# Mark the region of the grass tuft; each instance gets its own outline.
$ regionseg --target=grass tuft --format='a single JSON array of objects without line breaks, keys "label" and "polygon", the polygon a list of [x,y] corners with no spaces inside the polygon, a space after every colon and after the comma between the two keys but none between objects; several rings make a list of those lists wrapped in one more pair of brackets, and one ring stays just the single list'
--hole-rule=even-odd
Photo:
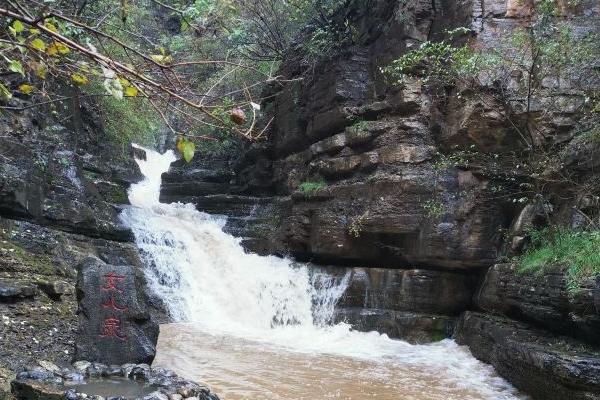
[{"label": "grass tuft", "polygon": [[308,195],[312,194],[319,190],[324,188],[327,186],[326,182],[322,181],[306,181],[302,183],[301,183],[298,188],[299,192],[304,193],[302,194]]},{"label": "grass tuft", "polygon": [[574,295],[581,291],[583,282],[587,279],[600,276],[600,230],[584,231],[579,231],[558,227],[552,227],[539,230],[531,230],[530,235],[532,242],[532,247],[519,257],[519,272],[542,272],[547,267],[553,265],[565,265],[567,269],[566,276],[568,293]]}]

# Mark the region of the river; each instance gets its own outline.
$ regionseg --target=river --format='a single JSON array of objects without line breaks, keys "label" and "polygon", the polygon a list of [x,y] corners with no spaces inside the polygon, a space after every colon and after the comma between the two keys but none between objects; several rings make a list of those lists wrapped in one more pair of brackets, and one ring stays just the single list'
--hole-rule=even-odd
[{"label": "river", "polygon": [[137,160],[145,179],[131,187],[129,196],[132,206],[123,211],[121,218],[133,231],[146,267],[146,276],[151,292],[162,300],[175,323],[162,326],[155,365],[171,368],[185,377],[207,383],[224,399],[347,399],[422,400],[519,399],[524,398],[509,384],[497,375],[491,367],[476,360],[467,349],[448,339],[428,345],[414,345],[373,332],[354,332],[348,324],[331,324],[336,301],[343,293],[347,283],[345,278],[333,278],[320,271],[284,258],[259,256],[245,252],[238,239],[222,231],[226,218],[199,212],[190,204],[159,204],[161,175],[177,157],[171,152],[161,154],[145,148],[147,160]]}]

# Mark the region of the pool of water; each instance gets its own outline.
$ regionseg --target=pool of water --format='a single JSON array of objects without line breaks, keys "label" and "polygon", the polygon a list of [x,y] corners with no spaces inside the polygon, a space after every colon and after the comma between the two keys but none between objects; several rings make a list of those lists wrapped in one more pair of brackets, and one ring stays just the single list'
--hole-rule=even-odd
[{"label": "pool of water", "polygon": [[91,379],[83,383],[68,386],[78,392],[90,395],[98,395],[104,397],[114,396],[117,397],[119,396],[128,399],[133,399],[142,397],[156,390],[156,387],[145,382],[135,381],[124,378],[103,378],[99,379]]},{"label": "pool of water", "polygon": [[[287,347],[283,340],[278,344],[259,340],[249,340],[225,334],[210,335],[197,326],[186,324],[170,324],[161,326],[157,357],[153,365],[173,369],[183,377],[207,383],[223,400],[239,400],[244,399],[263,400],[341,399],[354,400],[370,399],[391,400],[472,400],[495,399],[509,400],[526,398],[494,373],[492,368],[474,359],[466,349],[449,340],[430,345],[413,345],[400,341],[391,341],[389,355],[378,353],[370,357],[367,345],[360,349],[335,348],[330,352],[323,352],[319,345],[295,347],[291,338]],[[379,341],[381,336],[374,333],[370,337],[367,333],[365,343]],[[313,341],[320,340],[317,334]],[[344,340],[339,341],[343,347]]]}]

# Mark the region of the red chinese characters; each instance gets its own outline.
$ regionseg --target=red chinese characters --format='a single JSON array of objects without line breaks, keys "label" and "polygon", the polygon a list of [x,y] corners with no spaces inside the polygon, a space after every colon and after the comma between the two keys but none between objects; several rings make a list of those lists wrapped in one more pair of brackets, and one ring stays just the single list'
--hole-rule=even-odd
[{"label": "red chinese characters", "polygon": [[122,333],[121,328],[121,320],[114,316],[109,316],[104,319],[101,329],[100,337],[114,337],[124,341],[127,337]]},{"label": "red chinese characters", "polygon": [[128,306],[119,306],[115,301],[113,297],[111,296],[107,302],[102,304],[102,307],[106,309],[111,309],[117,311],[124,312],[128,310]]},{"label": "red chinese characters", "polygon": [[102,322],[99,336],[103,338],[115,338],[124,341],[128,338],[123,332],[122,320],[117,315],[117,313],[124,313],[128,311],[128,307],[125,305],[117,301],[114,296],[119,294],[123,294],[124,290],[118,285],[127,279],[124,275],[119,275],[114,272],[110,272],[110,273],[103,275],[104,281],[99,288],[103,291],[110,292],[109,298],[101,304],[102,309],[111,310],[111,314],[106,316]]},{"label": "red chinese characters", "polygon": [[110,273],[103,276],[105,279],[105,284],[101,286],[102,290],[107,291],[115,291],[119,293],[123,293],[123,290],[118,287],[117,284],[125,280],[125,276],[121,275],[118,275],[113,272],[110,272]]}]

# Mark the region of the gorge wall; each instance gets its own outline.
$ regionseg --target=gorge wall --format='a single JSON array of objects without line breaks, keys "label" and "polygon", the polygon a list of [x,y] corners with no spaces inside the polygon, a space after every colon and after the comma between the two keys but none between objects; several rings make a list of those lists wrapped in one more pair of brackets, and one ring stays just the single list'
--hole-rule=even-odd
[{"label": "gorge wall", "polygon": [[[579,211],[593,203],[593,192],[565,199],[555,196],[549,205],[515,203],[508,198],[496,195],[494,177],[477,167],[442,165],[439,158],[457,148],[519,156],[519,138],[493,102],[482,101],[481,96],[454,88],[440,101],[420,80],[407,80],[403,86],[392,86],[379,69],[426,40],[437,40],[445,29],[468,27],[477,47],[493,47],[504,37],[529,23],[528,4],[498,0],[448,1],[355,1],[340,18],[353,24],[352,44],[309,68],[301,67],[300,56],[293,53],[280,69],[283,75],[303,78],[282,88],[273,88],[274,99],[263,106],[267,115],[274,118],[268,142],[251,146],[234,159],[199,158],[188,165],[177,163],[163,177],[161,200],[192,202],[202,211],[230,216],[225,229],[241,237],[249,250],[265,254],[279,254],[325,266],[334,274],[351,273],[351,285],[338,306],[338,319],[350,322],[358,330],[376,330],[418,343],[449,337],[469,346],[476,357],[492,364],[515,385],[539,399],[600,399],[600,359],[597,354],[600,334],[600,281],[590,279],[575,297],[567,292],[564,268],[558,266],[543,274],[519,273],[511,263],[500,263],[523,246],[526,230],[550,209],[553,221],[575,227],[582,223]],[[579,118],[569,105],[578,94],[564,88],[565,106],[558,112],[547,113],[537,122],[550,141],[566,143],[558,162],[571,166],[583,177],[593,176],[599,164],[598,143],[581,141],[568,135]],[[600,6],[591,1],[562,9],[561,17],[581,33],[599,29]],[[537,98],[533,111],[542,111],[548,98]]]}]

